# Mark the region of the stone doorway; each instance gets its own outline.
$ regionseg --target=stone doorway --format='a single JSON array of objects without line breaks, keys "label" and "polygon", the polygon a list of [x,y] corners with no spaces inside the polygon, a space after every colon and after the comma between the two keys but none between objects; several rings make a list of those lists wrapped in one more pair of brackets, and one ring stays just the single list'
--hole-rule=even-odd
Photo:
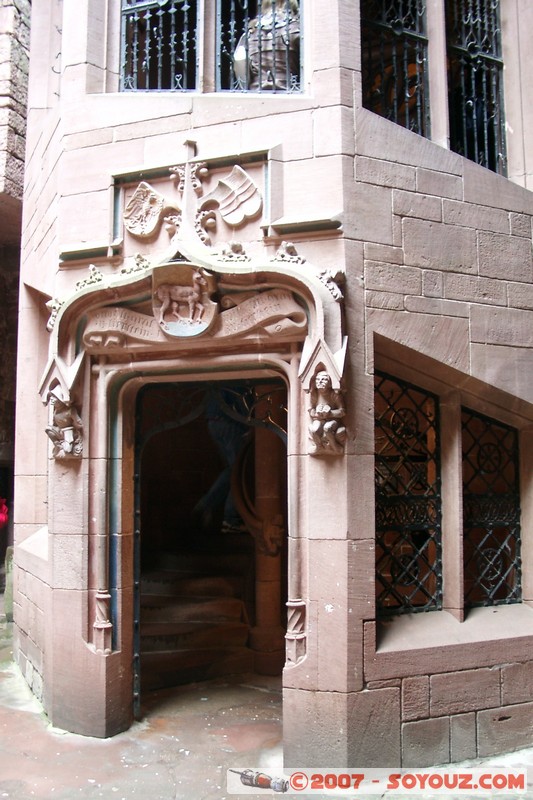
[{"label": "stone doorway", "polygon": [[224,382],[147,383],[139,392],[136,407],[134,682],[135,714],[139,717],[141,694],[147,691],[225,675],[255,671],[270,675],[280,674],[285,660],[284,644],[287,574],[286,533],[286,387],[281,380],[232,380]]}]

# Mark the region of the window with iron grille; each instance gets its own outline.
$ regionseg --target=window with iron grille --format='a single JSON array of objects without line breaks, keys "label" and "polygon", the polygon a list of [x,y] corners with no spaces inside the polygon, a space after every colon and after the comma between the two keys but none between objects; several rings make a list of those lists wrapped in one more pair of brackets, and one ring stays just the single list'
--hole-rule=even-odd
[{"label": "window with iron grille", "polygon": [[447,0],[446,28],[448,63],[448,91],[449,103],[450,149],[500,174],[504,174],[506,165],[503,102],[503,65],[501,49],[501,31],[499,17],[499,0]]},{"label": "window with iron grille", "polygon": [[287,93],[299,91],[301,87],[299,0],[215,0],[216,22],[212,51],[201,66],[199,60],[202,25],[212,5],[205,0],[122,0],[121,87],[123,91],[182,91],[201,90],[200,75],[212,68],[216,74],[208,77],[204,85],[215,87],[217,91],[241,91]]},{"label": "window with iron grille", "polygon": [[[450,149],[467,158],[500,174],[506,174],[505,126],[503,104],[503,67],[499,0],[435,0],[431,7],[442,13],[433,12],[433,30],[440,25],[446,38],[448,108],[436,109],[443,116],[448,115]],[[420,135],[430,137],[430,105],[429,88],[442,65],[428,59],[430,44],[427,35],[427,20],[429,4],[424,0],[360,0],[363,106],[368,109]]]},{"label": "window with iron grille", "polygon": [[464,579],[465,607],[494,605],[521,601],[520,516],[518,442],[517,431],[467,409],[462,409],[463,491],[464,546]]},{"label": "window with iron grille", "polygon": [[424,0],[362,0],[361,6],[363,103],[364,107],[423,136],[429,136],[429,113],[427,83],[427,43]]},{"label": "window with iron grille", "polygon": [[[441,424],[438,396],[388,374],[377,372],[375,376],[376,596],[378,617],[451,607],[472,608],[521,602],[521,558],[518,430],[447,399],[447,412]],[[441,488],[448,480],[463,494],[451,505],[462,510],[462,516],[451,522],[447,540],[453,552],[461,554],[454,568],[463,574],[462,598],[454,592],[447,598],[442,569],[443,556],[441,540]],[[449,458],[446,470],[441,463],[440,436],[446,443],[456,441],[462,452],[462,485],[453,473],[454,458]],[[450,536],[462,537],[461,548],[450,542]]]},{"label": "window with iron grille", "polygon": [[442,604],[440,449],[437,399],[433,395],[388,375],[377,373],[375,379],[375,443],[377,607],[379,616],[409,612],[439,609]]}]

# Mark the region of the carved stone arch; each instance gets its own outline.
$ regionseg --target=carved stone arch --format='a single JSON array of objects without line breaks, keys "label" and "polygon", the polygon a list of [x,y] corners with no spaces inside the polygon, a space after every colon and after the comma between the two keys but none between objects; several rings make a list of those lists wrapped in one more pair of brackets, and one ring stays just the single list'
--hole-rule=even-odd
[{"label": "carved stone arch", "polygon": [[[190,376],[227,376],[243,370],[250,375],[284,376],[290,398],[289,453],[301,455],[306,452],[308,417],[305,396],[317,364],[323,364],[330,373],[336,389],[341,382],[344,349],[340,300],[323,273],[297,255],[295,248],[286,242],[273,257],[248,257],[245,248],[233,242],[215,253],[193,239],[173,242],[172,249],[156,260],[141,254],[125,262],[120,272],[112,263],[90,268],[69,296],[51,304],[50,359],[41,382],[41,395],[44,401],[53,385],[60,385],[82,404],[79,410],[84,422],[84,443],[79,481],[84,481],[87,503],[88,560],[87,645],[98,655],[131,663],[131,657],[118,654],[129,638],[124,623],[129,600],[116,604],[121,582],[111,583],[111,575],[121,575],[128,557],[119,543],[133,526],[131,507],[133,413],[131,399],[144,381]],[[296,540],[290,542],[288,587],[287,665],[297,667],[306,657],[307,610],[303,575],[305,571]],[[298,458],[288,458],[289,484],[298,483]],[[298,507],[290,512],[292,530],[299,531]],[[130,724],[125,718],[114,722],[119,729]],[[127,698],[124,694],[124,708],[127,715]]]}]

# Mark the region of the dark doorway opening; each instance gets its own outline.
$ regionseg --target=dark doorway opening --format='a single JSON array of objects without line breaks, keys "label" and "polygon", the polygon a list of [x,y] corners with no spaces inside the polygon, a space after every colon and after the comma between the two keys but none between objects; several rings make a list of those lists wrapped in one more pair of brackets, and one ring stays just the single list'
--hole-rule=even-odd
[{"label": "dark doorway opening", "polygon": [[286,390],[282,380],[147,384],[138,394],[136,415],[134,679],[137,717],[140,712],[141,692],[232,674],[256,671],[266,674],[280,674],[284,659],[283,636],[285,628],[286,574]]}]

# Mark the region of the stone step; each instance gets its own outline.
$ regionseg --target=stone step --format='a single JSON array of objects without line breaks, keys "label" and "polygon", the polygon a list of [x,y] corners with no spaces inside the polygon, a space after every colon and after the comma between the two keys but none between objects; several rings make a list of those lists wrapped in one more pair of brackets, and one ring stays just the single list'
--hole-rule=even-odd
[{"label": "stone step", "polygon": [[206,552],[198,550],[176,553],[164,554],[160,559],[157,568],[164,570],[193,571],[214,574],[242,574],[253,566],[252,552],[229,552],[222,550],[214,552],[210,550]]},{"label": "stone step", "polygon": [[176,651],[185,648],[211,649],[215,647],[232,647],[245,646],[248,638],[249,626],[241,622],[235,622],[212,624],[191,621],[191,622],[173,622],[146,623],[142,625],[141,636],[141,653],[145,653],[157,651],[162,652]]},{"label": "stone step", "polygon": [[146,593],[151,594],[202,596],[238,596],[242,594],[245,579],[240,575],[206,575],[174,570],[160,571],[147,573],[141,577],[141,597]]},{"label": "stone step", "polygon": [[184,650],[171,652],[152,652],[141,655],[141,686],[143,690],[154,690],[192,682],[201,681],[232,674],[241,674],[253,671],[253,652],[244,647]]},{"label": "stone step", "polygon": [[207,621],[211,622],[226,621],[246,621],[246,613],[243,601],[238,598],[222,596],[218,597],[206,596],[207,597],[197,596],[193,597],[155,594],[143,594],[141,601],[141,624],[160,622]]}]

